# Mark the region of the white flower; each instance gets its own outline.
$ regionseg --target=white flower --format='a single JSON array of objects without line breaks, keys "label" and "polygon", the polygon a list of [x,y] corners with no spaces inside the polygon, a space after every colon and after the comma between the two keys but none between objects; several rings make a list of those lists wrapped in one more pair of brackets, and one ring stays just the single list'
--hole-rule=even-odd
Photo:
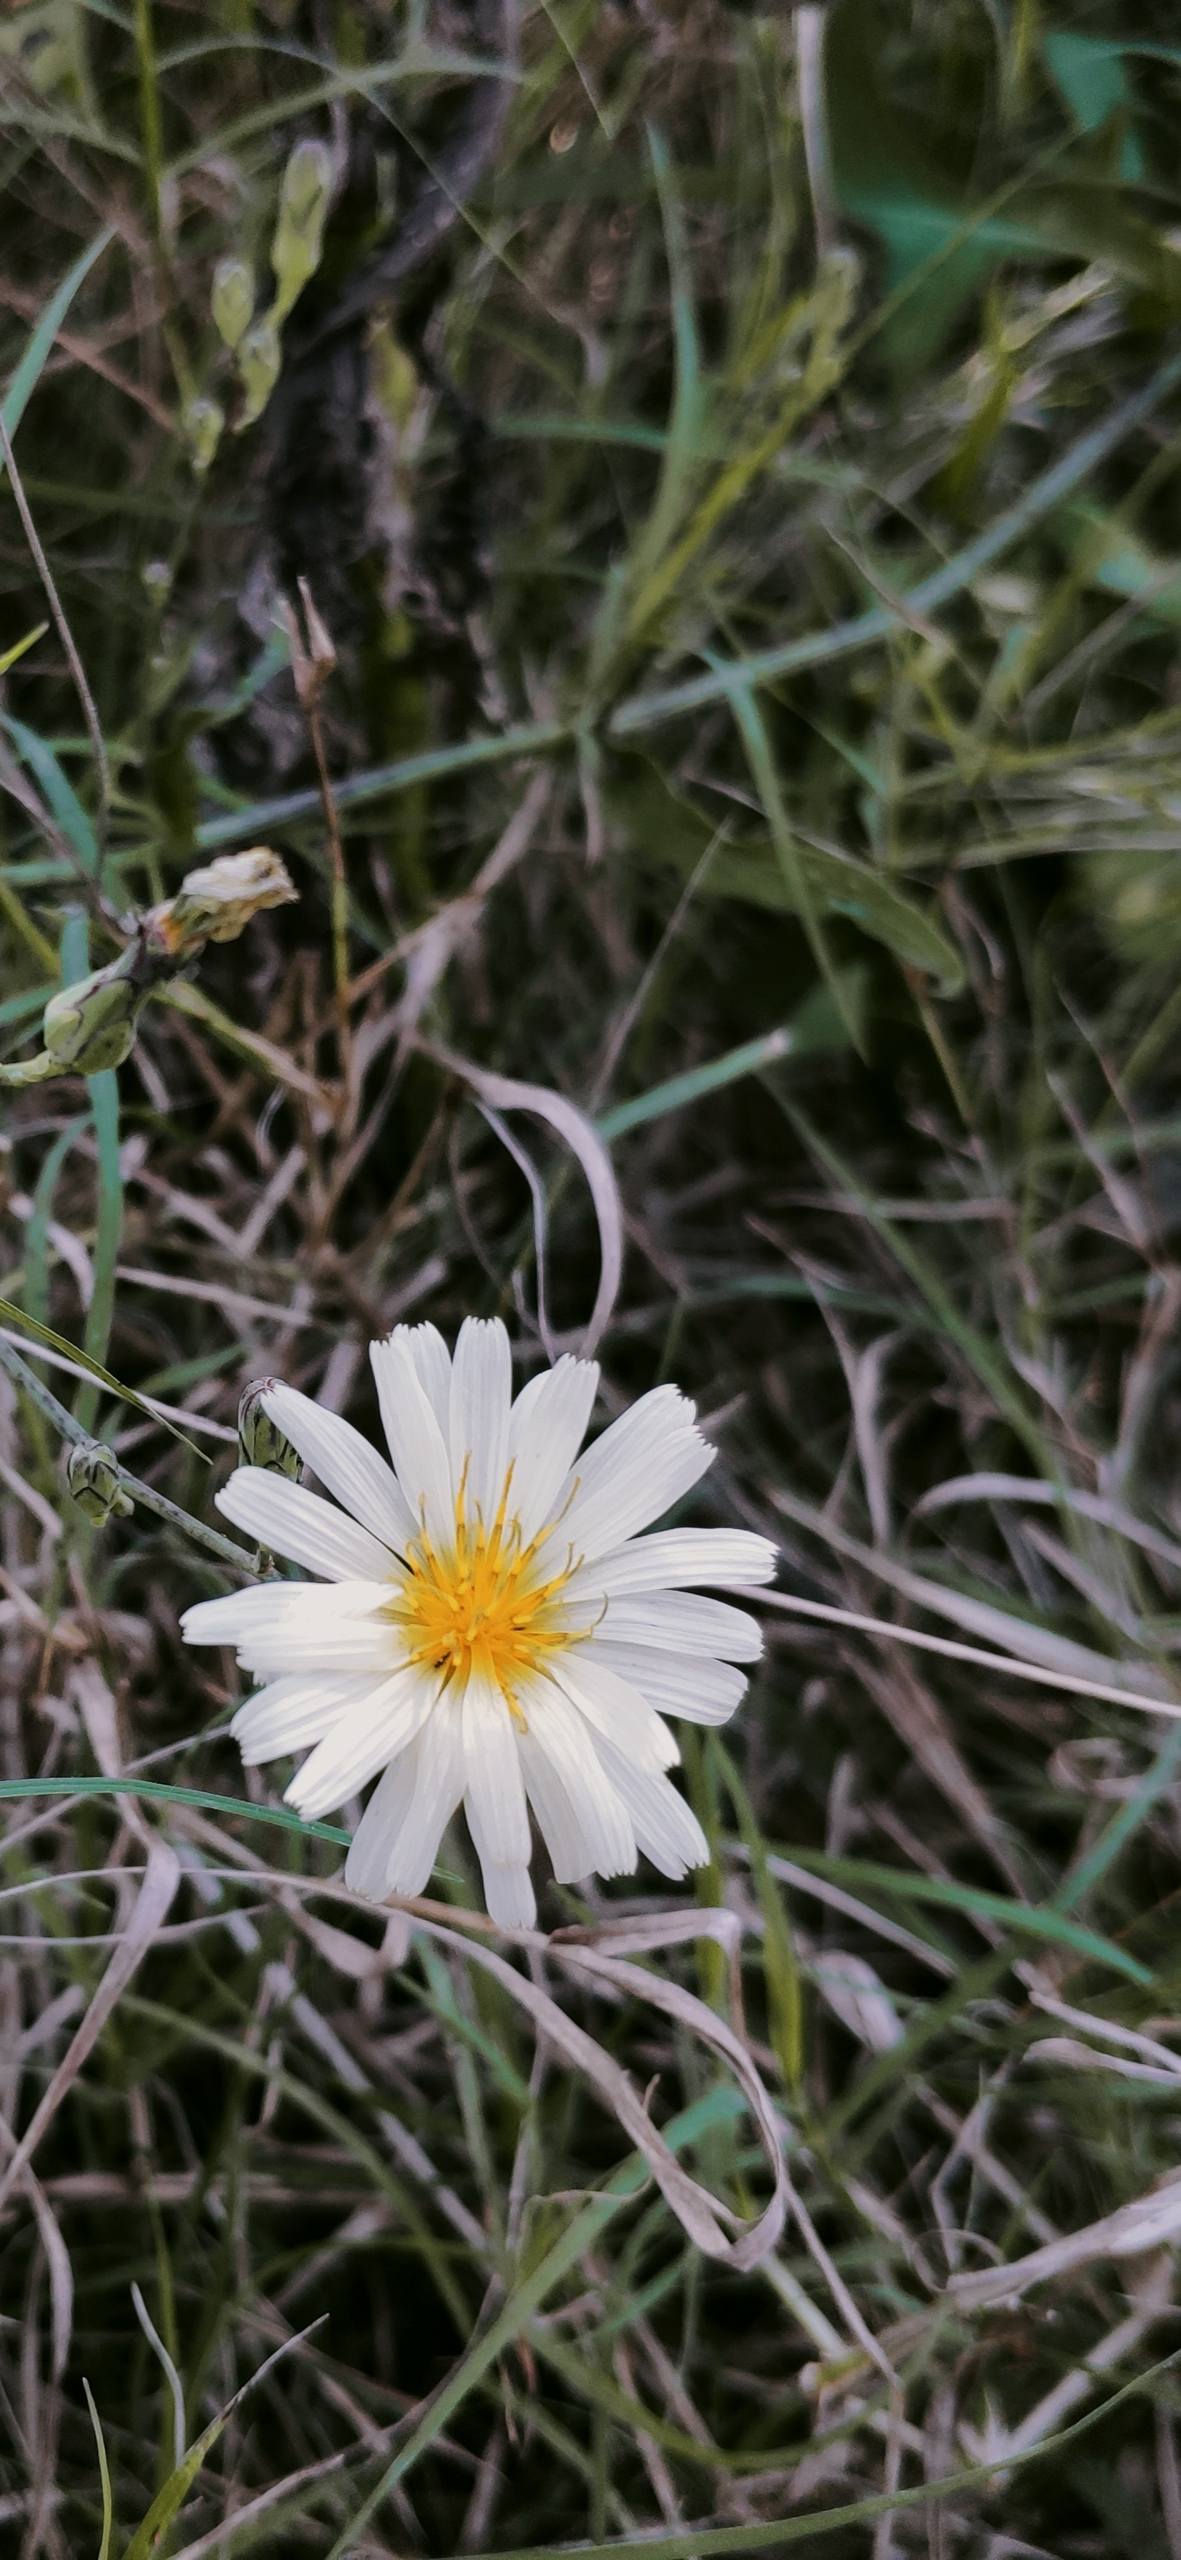
[{"label": "white flower", "polygon": [[678,1529],[638,1536],[696,1483],[715,1454],[696,1428],[694,1407],[671,1385],[649,1392],[578,1457],[599,1381],[596,1364],[565,1357],[512,1398],[510,1342],[500,1321],[465,1321],[452,1356],[434,1326],[400,1327],[370,1350],[392,1468],[349,1423],[282,1383],[265,1388],[265,1408],[336,1503],[274,1473],[243,1466],[216,1498],[235,1526],[321,1579],[267,1582],[188,1609],[182,1625],[188,1642],[234,1644],[240,1662],[265,1685],[239,1709],[232,1726],[248,1765],[311,1748],[286,1796],[308,1818],[342,1805],[382,1772],[347,1854],[346,1883],[368,1899],[424,1890],[445,1828],[461,1801],[479,1855],[490,1913],[505,1926],[530,1926],[536,1913],[529,1873],[531,1805],[560,1881],[633,1872],[640,1852],[675,1879],[709,1855],[699,1823],[666,1774],[680,1756],[665,1714],[716,1725],[733,1713],[747,1684],[736,1666],[759,1656],[761,1632],[750,1614],[690,1588],[760,1584],[774,1573],[774,1546],[743,1530]]}]

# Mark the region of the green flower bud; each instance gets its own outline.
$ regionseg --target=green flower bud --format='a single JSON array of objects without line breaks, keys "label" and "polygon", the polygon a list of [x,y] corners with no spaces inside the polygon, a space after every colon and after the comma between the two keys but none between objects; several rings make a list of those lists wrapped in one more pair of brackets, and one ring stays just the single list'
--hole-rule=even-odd
[{"label": "green flower bud", "polygon": [[269,314],[253,323],[242,339],[236,352],[244,404],[235,425],[238,432],[255,422],[265,409],[278,378],[281,362],[281,345],[275,319]]},{"label": "green flower bud", "polygon": [[298,1453],[266,1413],[262,1398],[277,1381],[267,1378],[250,1385],[243,1391],[238,1408],[238,1438],[244,1463],[292,1477],[298,1476],[301,1462]]},{"label": "green flower bud", "polygon": [[47,1004],[43,1019],[43,1039],[53,1072],[71,1071],[89,1075],[118,1066],[128,1057],[134,1045],[138,1016],[145,994],[131,982],[126,953],[115,962],[55,994]]},{"label": "green flower bud", "polygon": [[280,221],[305,230],[314,223],[322,226],[332,180],[332,160],[328,146],[322,141],[311,137],[300,140],[292,149],[285,167],[280,194]]},{"label": "green flower bud", "polygon": [[68,1491],[88,1519],[101,1526],[111,1519],[133,1515],[134,1504],[120,1482],[115,1456],[109,1447],[98,1443],[71,1443],[66,1454],[65,1472]]},{"label": "green flower bud", "polygon": [[271,258],[277,286],[271,316],[276,322],[284,319],[320,262],[324,225],[330,198],[332,171],[331,155],[324,143],[309,139],[298,143],[286,163]]},{"label": "green flower bud", "polygon": [[232,255],[220,259],[214,273],[211,297],[211,310],[214,324],[224,344],[232,351],[237,349],[250,326],[254,314],[255,286],[252,271],[243,260]]},{"label": "green flower bud", "polygon": [[186,875],[176,896],[153,910],[147,920],[151,941],[180,966],[211,942],[225,942],[236,938],[257,913],[294,900],[297,894],[282,859],[268,847],[256,846],[234,855],[221,856]]},{"label": "green flower bud", "polygon": [[224,412],[218,403],[210,397],[198,396],[189,401],[182,414],[182,428],[189,451],[189,458],[192,469],[200,477],[208,471],[218,448],[225,422]]}]

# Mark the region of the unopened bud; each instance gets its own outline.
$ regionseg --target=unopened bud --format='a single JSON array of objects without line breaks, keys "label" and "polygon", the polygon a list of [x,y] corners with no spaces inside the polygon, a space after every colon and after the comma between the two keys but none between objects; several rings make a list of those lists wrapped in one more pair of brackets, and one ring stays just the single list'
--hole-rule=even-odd
[{"label": "unopened bud", "polygon": [[332,172],[331,154],[323,143],[309,138],[296,145],[287,162],[282,185],[279,212],[271,252],[271,262],[277,284],[271,316],[277,321],[284,319],[320,262],[324,227],[330,196]]},{"label": "unopened bud", "polygon": [[217,401],[207,396],[198,396],[190,400],[183,409],[181,423],[191,468],[198,477],[204,477],[213,462],[221,437],[225,422],[223,410]]},{"label": "unopened bud", "polygon": [[257,846],[236,854],[221,856],[187,874],[175,896],[151,911],[146,923],[152,943],[182,966],[209,942],[226,942],[237,938],[256,914],[294,900],[298,894],[280,857],[268,847]]},{"label": "unopened bud", "polygon": [[313,137],[306,137],[295,144],[286,163],[281,188],[281,219],[306,229],[310,222],[323,217],[332,178],[332,163],[330,151],[324,142]]},{"label": "unopened bud", "polygon": [[238,1410],[238,1437],[244,1463],[292,1477],[298,1476],[301,1462],[297,1451],[271,1419],[265,1408],[265,1396],[276,1384],[275,1379],[267,1378],[249,1385],[242,1393]]},{"label": "unopened bud", "polygon": [[252,324],[243,337],[237,349],[237,360],[244,402],[236,422],[238,433],[262,416],[277,381],[281,363],[281,347],[278,330],[272,317],[268,315]]},{"label": "unopened bud", "polygon": [[55,1072],[70,1071],[89,1075],[119,1066],[129,1055],[134,1045],[138,1015],[144,1000],[144,990],[132,984],[126,953],[120,959],[56,993],[46,1006],[42,1024],[45,1050]]},{"label": "unopened bud", "polygon": [[255,287],[252,272],[243,260],[232,255],[220,259],[214,273],[211,296],[211,310],[214,324],[224,344],[232,351],[237,349],[250,326],[254,315]]},{"label": "unopened bud", "polygon": [[68,1490],[80,1509],[95,1525],[102,1525],[111,1519],[132,1516],[134,1504],[122,1485],[114,1452],[103,1443],[72,1443],[66,1455],[65,1472]]}]

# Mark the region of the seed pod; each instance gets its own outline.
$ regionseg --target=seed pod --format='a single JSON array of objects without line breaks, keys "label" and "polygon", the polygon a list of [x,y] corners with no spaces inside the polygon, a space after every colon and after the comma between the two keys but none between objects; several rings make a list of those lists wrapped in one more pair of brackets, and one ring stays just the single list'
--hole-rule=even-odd
[{"label": "seed pod", "polygon": [[151,943],[180,965],[197,954],[208,942],[226,942],[237,937],[256,914],[296,899],[297,894],[282,859],[268,847],[256,846],[236,854],[223,856],[186,874],[176,895],[151,911],[146,923]]},{"label": "seed pod", "polygon": [[66,1454],[65,1472],[68,1491],[88,1519],[100,1526],[113,1519],[133,1515],[134,1504],[119,1480],[117,1464],[113,1451],[102,1443],[71,1443]]},{"label": "seed pod", "polygon": [[298,1453],[266,1413],[262,1398],[277,1382],[269,1377],[249,1385],[243,1392],[238,1407],[238,1437],[244,1463],[291,1477],[298,1476],[301,1462]]}]

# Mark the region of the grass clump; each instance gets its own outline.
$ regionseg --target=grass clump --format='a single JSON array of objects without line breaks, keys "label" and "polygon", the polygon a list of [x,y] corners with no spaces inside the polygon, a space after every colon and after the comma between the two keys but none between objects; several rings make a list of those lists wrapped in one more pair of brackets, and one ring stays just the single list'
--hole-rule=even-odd
[{"label": "grass clump", "polygon": [[[0,26],[5,222],[0,1045],[27,1059],[54,993],[114,963],[126,931],[219,853],[272,846],[299,892],[162,990],[122,1061],[3,1092],[0,1424],[5,2150],[0,2159],[1,2538],[20,2558],[483,2552],[960,2554],[1163,2559],[1181,2549],[1176,2372],[1178,1483],[1177,452],[1181,51],[1171,10],[846,0],[784,12],[684,0],[598,6],[106,8],[30,0]],[[623,2132],[456,1917],[474,1896],[456,1841],[430,1934],[340,1894],[338,1833],[283,1816],[222,1733],[238,1694],[180,1647],[178,1611],[227,1583],[213,1509],[245,1383],[277,1373],[372,1429],[364,1345],[399,1318],[505,1312],[528,1363],[600,1320],[609,1405],[675,1377],[721,1443],[717,1508],[781,1543],[767,1661],[735,1727],[687,1736],[685,1780],[711,1840],[698,1941],[652,1947],[609,1998],[555,1952],[545,1990],[643,2090],[675,2155],[741,2223],[769,2198],[757,2127],[690,2003],[744,2026],[795,2195],[779,2245],[750,2268],[702,2256]],[[135,1515],[88,1520],[63,1489],[61,1439],[105,1447]],[[653,1918],[671,1900],[646,1876],[600,1895],[547,1890],[546,1925]]]}]

